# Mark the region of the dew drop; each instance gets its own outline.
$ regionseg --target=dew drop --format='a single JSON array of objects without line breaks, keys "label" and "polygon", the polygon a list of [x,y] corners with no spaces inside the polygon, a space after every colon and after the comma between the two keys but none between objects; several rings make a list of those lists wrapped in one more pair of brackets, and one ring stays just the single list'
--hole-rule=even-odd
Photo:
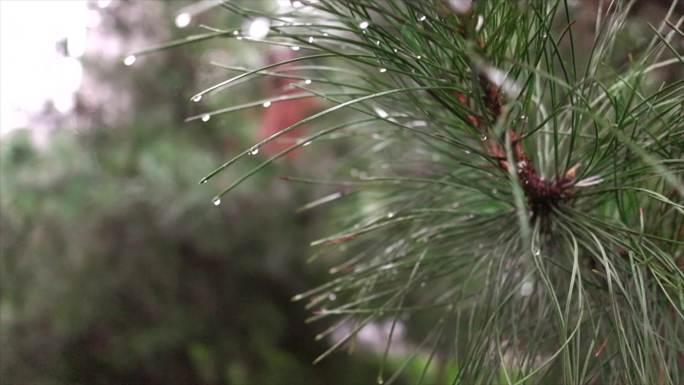
[{"label": "dew drop", "polygon": [[298,301],[302,299],[304,295],[298,294],[292,297],[292,301]]},{"label": "dew drop", "polygon": [[333,301],[335,301],[337,297],[336,294],[332,293],[328,295],[328,300]]},{"label": "dew drop", "polygon": [[324,34],[322,35],[326,37],[330,35],[326,32],[327,33],[322,33]]},{"label": "dew drop", "polygon": [[471,154],[471,152],[472,151],[468,150],[463,151],[466,153],[464,154]]},{"label": "dew drop", "polygon": [[221,199],[218,197],[214,197],[212,200],[212,204],[215,206],[219,206],[221,203]]},{"label": "dew drop", "polygon": [[375,44],[377,45],[375,46],[379,46],[381,43],[378,39]]},{"label": "dew drop", "polygon": [[253,147],[255,148],[251,149],[249,153],[252,155],[257,155],[259,152],[259,148],[257,147]]},{"label": "dew drop", "polygon": [[201,184],[206,184],[208,181],[209,180],[205,178],[201,180],[200,183]]},{"label": "dew drop", "polygon": [[244,38],[241,36],[237,36],[237,40],[241,40]]},{"label": "dew drop", "polygon": [[312,142],[310,141],[308,141],[304,143],[303,146],[304,147],[309,146]]},{"label": "dew drop", "polygon": [[420,287],[424,288],[426,285],[426,281],[425,283],[424,281],[420,283]]},{"label": "dew drop", "polygon": [[308,79],[306,79],[305,82],[305,84],[310,85],[312,82],[312,80]]},{"label": "dew drop", "polygon": [[364,21],[360,22],[358,26],[363,30],[367,29],[369,26],[370,25],[368,21]]},{"label": "dew drop", "polygon": [[295,51],[299,51],[300,49],[300,47],[298,46],[293,46],[292,45],[291,50]]},{"label": "dew drop", "polygon": [[137,59],[135,55],[128,55],[130,56],[126,56],[123,61],[124,65],[128,66],[132,66],[136,61]]},{"label": "dew drop", "polygon": [[416,58],[418,60],[422,59],[422,56],[421,55],[417,55]]},{"label": "dew drop", "polygon": [[419,16],[418,20],[421,21],[421,22],[426,20],[426,16],[424,15],[420,17]]},{"label": "dew drop", "polygon": [[190,24],[192,17],[189,13],[184,12],[177,15],[175,19],[175,23],[178,28],[184,28],[188,26]]},{"label": "dew drop", "polygon": [[398,52],[398,49],[394,48],[393,47],[393,52],[396,53]]},{"label": "dew drop", "polygon": [[313,43],[315,40],[313,36],[311,36],[308,38],[308,42],[310,43]]},{"label": "dew drop", "polygon": [[251,22],[248,29],[248,35],[253,39],[260,40],[266,37],[270,30],[270,19],[263,17],[258,17]]},{"label": "dew drop", "polygon": [[480,32],[484,24],[484,18],[482,15],[478,15],[475,30],[476,32]]},{"label": "dew drop", "polygon": [[387,70],[386,68],[380,68],[379,71],[380,73],[384,73],[388,71]]},{"label": "dew drop", "polygon": [[233,35],[235,36],[239,35],[239,31],[238,30],[234,30],[236,31],[233,31]]},{"label": "dew drop", "polygon": [[384,384],[384,380],[380,375],[377,379],[377,383],[380,385]]},{"label": "dew drop", "polygon": [[272,101],[266,101],[261,105],[265,108],[266,108],[270,107],[272,103],[270,102]]},{"label": "dew drop", "polygon": [[481,138],[482,141],[486,141],[488,138],[486,134],[482,134],[480,138]]},{"label": "dew drop", "polygon": [[387,218],[391,218],[390,219],[394,217],[395,215],[395,213],[391,212],[390,211],[387,215]]},{"label": "dew drop", "polygon": [[204,122],[206,122],[210,120],[211,116],[208,114],[204,114],[203,116],[202,114],[201,120]]},{"label": "dew drop", "polygon": [[202,95],[198,95],[200,94],[193,96],[191,100],[196,103],[201,101],[202,99]]}]

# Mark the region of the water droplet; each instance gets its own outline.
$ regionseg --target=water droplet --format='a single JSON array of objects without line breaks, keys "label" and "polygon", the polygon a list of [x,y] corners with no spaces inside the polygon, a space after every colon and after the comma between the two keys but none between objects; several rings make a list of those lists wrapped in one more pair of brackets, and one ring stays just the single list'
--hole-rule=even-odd
[{"label": "water droplet", "polygon": [[175,19],[175,25],[179,28],[183,28],[187,27],[190,23],[192,18],[191,14],[184,12],[185,13],[178,14]]},{"label": "water droplet", "polygon": [[384,73],[388,70],[385,68],[380,68],[379,71],[380,73]]},{"label": "water droplet", "polygon": [[310,43],[313,43],[315,40],[313,36],[311,36],[308,38],[308,42]]},{"label": "water droplet", "polygon": [[249,151],[250,156],[251,155],[257,155],[259,152],[259,147],[255,147],[253,148]]},{"label": "water droplet", "polygon": [[418,60],[419,60],[423,57],[421,55],[417,55],[416,58]]},{"label": "water droplet", "polygon": [[200,184],[206,184],[208,181],[208,179],[204,178],[200,181]]},{"label": "water droplet", "polygon": [[214,197],[212,200],[212,204],[215,206],[219,206],[221,203],[221,199],[218,197]]},{"label": "water droplet", "polygon": [[258,40],[265,38],[268,34],[270,30],[270,19],[263,17],[258,17],[251,22],[248,29],[248,35],[252,38]]},{"label": "water droplet", "polygon": [[312,142],[313,141],[308,141],[304,143],[303,146],[304,147],[309,146]]},{"label": "water droplet", "polygon": [[424,281],[420,283],[420,287],[422,287],[422,288],[426,286],[426,281],[425,283]]},{"label": "water droplet", "polygon": [[322,33],[324,34],[322,35],[326,37],[330,35],[326,32],[327,33]]},{"label": "water droplet", "polygon": [[451,312],[454,308],[453,304],[449,304],[446,309],[449,312]]},{"label": "water droplet", "polygon": [[539,256],[541,253],[540,249],[536,248],[538,249],[534,249],[533,252],[533,253],[535,256]]},{"label": "water droplet", "polygon": [[301,1],[295,0],[296,1],[292,1],[291,4],[293,8],[299,8],[303,6],[303,3]]},{"label": "water droplet", "polygon": [[210,120],[211,116],[210,114],[204,114],[203,116],[202,114],[201,120],[204,122],[206,122]]},{"label": "water droplet", "polygon": [[233,33],[234,37],[235,36],[239,35],[239,31],[238,30],[234,30]]},{"label": "water droplet", "polygon": [[201,101],[202,99],[202,95],[198,95],[200,94],[193,96],[191,100],[196,103]]},{"label": "water droplet", "polygon": [[393,52],[396,53],[398,52],[398,49],[394,48],[393,47]]},{"label": "water droplet", "polygon": [[270,102],[272,101],[266,101],[261,105],[265,108],[266,108],[270,107],[272,103]]},{"label": "water droplet", "polygon": [[426,20],[426,16],[424,15],[420,17],[419,16],[418,20],[421,21],[421,22]]},{"label": "water droplet", "polygon": [[298,294],[292,297],[292,301],[298,301],[302,299],[304,295]]},{"label": "water droplet", "polygon": [[308,79],[306,79],[305,82],[305,84],[310,85],[312,82],[312,80]]},{"label": "water droplet", "polygon": [[375,46],[379,46],[381,43],[378,39],[375,44],[377,45]]},{"label": "water droplet", "polygon": [[358,26],[363,30],[367,29],[369,26],[370,25],[368,21],[364,21],[360,22]]},{"label": "water droplet", "polygon": [[244,38],[241,36],[237,36],[237,40],[241,40]]},{"label": "water droplet", "polygon": [[377,383],[380,385],[384,384],[384,380],[380,375],[377,379]]},{"label": "water droplet", "polygon": [[525,161],[520,161],[517,163],[517,167],[520,169],[525,168],[527,166],[527,162]]},{"label": "water droplet", "polygon": [[391,212],[390,211],[387,215],[387,218],[391,218],[390,219],[394,217],[395,215],[395,213]]},{"label": "water droplet", "polygon": [[130,56],[126,56],[123,61],[124,65],[129,66],[133,65],[136,61],[137,59],[135,55],[128,55]]},{"label": "water droplet", "polygon": [[332,293],[328,295],[328,300],[333,301],[335,301],[337,297],[336,294]]},{"label": "water droplet", "polygon": [[471,152],[472,151],[468,150],[463,151],[466,153],[464,154],[471,154]]},{"label": "water droplet", "polygon": [[486,141],[488,138],[486,134],[482,134],[480,138],[481,138],[482,141]]},{"label": "water droplet", "polygon": [[484,18],[482,15],[478,15],[475,30],[476,32],[480,32],[484,24]]},{"label": "water droplet", "polygon": [[291,50],[295,51],[299,51],[300,49],[300,47],[298,46],[293,46],[292,45]]}]

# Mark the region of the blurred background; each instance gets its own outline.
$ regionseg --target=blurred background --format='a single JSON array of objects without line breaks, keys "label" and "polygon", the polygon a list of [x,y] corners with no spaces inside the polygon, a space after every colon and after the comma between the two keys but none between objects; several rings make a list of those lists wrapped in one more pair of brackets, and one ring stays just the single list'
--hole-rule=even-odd
[{"label": "blurred background", "polygon": [[[223,63],[226,67],[256,67],[293,54],[236,39],[210,40],[140,57],[126,57],[127,53],[199,32],[198,24],[237,28],[245,34],[262,35],[264,25],[248,24],[209,1],[44,0],[0,0],[1,95],[0,100],[0,383],[14,384],[374,384],[389,325],[375,323],[361,330],[353,355],[340,352],[316,365],[311,362],[333,342],[314,338],[328,325],[305,322],[309,314],[301,303],[291,303],[292,296],[330,279],[325,263],[309,263],[311,241],[332,232],[334,215],[324,209],[297,212],[303,204],[331,193],[327,188],[288,183],[277,176],[321,172],[338,167],[344,150],[341,144],[307,148],[256,175],[214,207],[211,198],[231,181],[282,147],[268,148],[201,187],[196,182],[214,168],[268,134],[324,107],[310,100],[268,104],[237,113],[213,116],[186,123],[186,117],[248,101],[276,96],[284,84],[262,78],[195,104],[189,100],[193,94],[237,73],[209,62]],[[635,10],[648,18],[662,14],[666,2],[641,2]],[[277,11],[293,6],[289,0],[253,0],[254,6]],[[399,383],[415,383],[423,367],[407,369]],[[642,39],[648,27],[635,27],[633,39]],[[437,383],[445,373],[428,373],[428,383]],[[402,340],[404,332],[400,321],[394,339]],[[396,355],[405,353],[398,342]],[[399,366],[390,355],[389,366]]]},{"label": "blurred background", "polygon": [[[288,115],[272,106],[185,124],[185,118],[200,112],[273,95],[273,84],[260,80],[197,104],[189,100],[194,93],[235,73],[209,65],[210,60],[243,68],[266,64],[275,53],[266,47],[230,39],[213,40],[123,62],[126,53],[199,32],[199,23],[250,29],[227,10],[206,7],[216,2],[164,1],[0,1],[0,6],[2,91],[0,145],[1,178],[0,260],[2,271],[0,305],[0,383],[9,384],[359,384],[375,379],[377,357],[371,348],[312,365],[312,361],[330,344],[314,338],[324,325],[304,322],[308,314],[301,303],[291,303],[291,296],[325,281],[329,274],[316,264],[307,264],[311,241],[327,232],[326,212],[320,210],[298,214],[295,209],[322,193],[314,188],[285,183],[277,176],[296,172],[304,163],[323,168],[336,157],[334,148],[291,156],[257,176],[215,206],[210,199],[238,175],[256,165],[266,154],[258,154],[205,186],[196,184],[202,176],[279,125],[319,108],[308,101],[287,103]],[[254,1],[256,6],[275,8],[291,6],[289,1]],[[375,328],[367,337],[372,340],[382,330]]]}]

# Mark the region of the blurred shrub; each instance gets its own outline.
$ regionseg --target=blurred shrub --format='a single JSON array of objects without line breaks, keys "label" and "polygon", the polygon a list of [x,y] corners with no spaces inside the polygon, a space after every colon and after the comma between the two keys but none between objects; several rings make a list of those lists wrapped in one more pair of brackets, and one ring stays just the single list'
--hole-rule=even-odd
[{"label": "blurred shrub", "polygon": [[269,176],[259,182],[259,190],[235,192],[218,209],[210,204],[211,191],[196,186],[196,180],[220,160],[181,134],[151,133],[150,128],[143,128],[79,135],[63,131],[54,137],[48,150],[34,148],[26,132],[15,135],[0,147],[2,179],[1,215],[2,309],[2,346],[1,375],[4,383],[173,384],[207,383],[248,384],[342,384],[365,383],[374,376],[374,364],[342,356],[315,366],[310,363],[326,346],[314,342],[315,331],[304,322],[305,310],[289,301],[293,294],[318,282],[313,267],[303,267],[314,229],[322,219],[311,215],[294,215],[294,203],[304,201],[296,187],[276,188],[282,183]]}]

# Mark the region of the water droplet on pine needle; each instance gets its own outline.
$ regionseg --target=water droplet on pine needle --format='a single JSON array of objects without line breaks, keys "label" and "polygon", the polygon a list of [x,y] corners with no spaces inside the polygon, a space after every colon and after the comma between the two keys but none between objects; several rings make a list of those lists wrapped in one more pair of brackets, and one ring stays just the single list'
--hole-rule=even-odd
[{"label": "water droplet on pine needle", "polygon": [[293,46],[292,45],[291,50],[295,51],[299,51],[300,49],[300,47],[298,46]]},{"label": "water droplet on pine needle", "polygon": [[195,95],[197,96],[193,96],[191,100],[196,103],[201,101],[202,99],[202,95]]},{"label": "water droplet on pine needle", "polygon": [[204,122],[206,122],[210,120],[211,116],[208,114],[204,114],[203,116],[202,114],[201,120]]},{"label": "water droplet on pine needle", "polygon": [[218,197],[214,197],[212,200],[212,204],[215,206],[219,206],[221,203],[221,199]]},{"label": "water droplet on pine needle", "polygon": [[368,21],[364,21],[360,22],[358,26],[363,30],[367,29],[369,26],[370,25]]},{"label": "water droplet on pine needle", "polygon": [[126,56],[123,61],[124,65],[128,66],[132,66],[136,61],[137,60],[136,56],[132,55],[128,55],[130,56]]},{"label": "water droplet on pine needle", "polygon": [[257,147],[255,147],[253,148],[249,151],[250,156],[251,155],[257,155],[259,152],[259,148]]}]

